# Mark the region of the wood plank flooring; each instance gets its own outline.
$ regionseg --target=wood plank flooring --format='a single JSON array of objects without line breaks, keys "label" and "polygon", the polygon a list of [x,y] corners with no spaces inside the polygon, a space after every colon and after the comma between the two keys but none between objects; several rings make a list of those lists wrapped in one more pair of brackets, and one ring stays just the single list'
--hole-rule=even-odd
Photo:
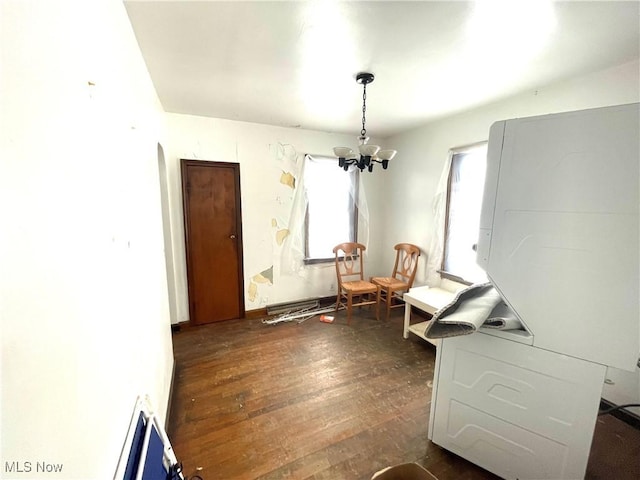
[{"label": "wood plank flooring", "polygon": [[[419,462],[438,479],[477,480],[498,478],[428,441],[427,432],[435,352],[434,347],[413,336],[408,340],[402,339],[402,312],[398,308],[389,320],[376,321],[372,311],[363,308],[348,327],[342,311],[333,324],[320,323],[316,317],[301,323],[286,323],[270,326],[258,319],[230,321],[184,329],[173,336],[176,365],[176,374],[168,435],[188,477],[198,473],[204,480],[229,479],[368,479],[377,471],[387,466],[405,462]],[[640,478],[640,432],[608,415],[599,420],[587,478]],[[615,445],[613,453],[608,445]]]}]

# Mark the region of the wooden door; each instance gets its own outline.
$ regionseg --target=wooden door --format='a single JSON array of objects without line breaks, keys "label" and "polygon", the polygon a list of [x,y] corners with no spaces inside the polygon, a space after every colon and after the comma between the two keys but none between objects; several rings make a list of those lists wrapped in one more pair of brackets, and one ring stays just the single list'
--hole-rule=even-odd
[{"label": "wooden door", "polygon": [[186,245],[190,323],[196,325],[244,317],[244,295],[243,280],[239,164],[181,159]]}]

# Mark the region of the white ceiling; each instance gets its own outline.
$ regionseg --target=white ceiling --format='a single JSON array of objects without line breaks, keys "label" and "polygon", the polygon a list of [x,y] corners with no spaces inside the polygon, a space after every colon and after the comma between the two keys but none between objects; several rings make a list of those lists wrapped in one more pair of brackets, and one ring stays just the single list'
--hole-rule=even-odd
[{"label": "white ceiling", "polygon": [[640,1],[552,2],[545,0],[427,1],[409,2],[383,1],[182,1],[125,1],[125,5],[160,100],[165,111],[358,135],[361,127],[362,89],[354,80],[360,70],[375,73],[376,81],[367,87],[367,129],[370,136],[383,137],[418,126],[436,118],[524,92],[570,77],[638,59],[640,52]]}]

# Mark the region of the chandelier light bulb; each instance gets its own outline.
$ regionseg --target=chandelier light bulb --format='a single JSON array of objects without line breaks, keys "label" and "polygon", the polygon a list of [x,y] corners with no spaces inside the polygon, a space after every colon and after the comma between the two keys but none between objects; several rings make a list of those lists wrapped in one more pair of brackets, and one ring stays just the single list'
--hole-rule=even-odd
[{"label": "chandelier light bulb", "polygon": [[333,151],[334,151],[335,156],[339,158],[347,158],[353,155],[353,151],[351,148],[345,147],[334,147]]},{"label": "chandelier light bulb", "polygon": [[360,155],[365,156],[371,156],[371,157],[377,154],[380,149],[380,147],[376,145],[360,145],[359,148]]},{"label": "chandelier light bulb", "polygon": [[395,150],[381,150],[377,153],[377,157],[381,160],[391,160],[396,155],[397,151]]}]

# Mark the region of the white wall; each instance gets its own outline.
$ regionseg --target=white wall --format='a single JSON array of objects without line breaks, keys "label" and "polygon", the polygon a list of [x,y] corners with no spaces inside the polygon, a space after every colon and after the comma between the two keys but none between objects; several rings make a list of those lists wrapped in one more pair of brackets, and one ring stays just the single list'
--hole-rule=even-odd
[{"label": "white wall", "polygon": [[[385,218],[385,235],[379,248],[383,251],[390,250],[396,242],[405,241],[419,245],[425,253],[429,250],[433,225],[432,201],[449,149],[487,140],[490,126],[493,122],[506,119],[635,102],[640,101],[640,67],[637,61],[578,77],[533,91],[431,123],[388,139],[384,142],[398,150],[396,168],[389,170],[385,188],[395,193],[388,200]],[[416,279],[416,285],[425,284],[427,277],[425,254]]]},{"label": "white wall", "polygon": [[[305,153],[332,156],[332,147],[342,145],[357,145],[356,135],[341,135],[179,114],[166,114],[169,137],[166,159],[169,176],[169,189],[175,263],[178,321],[185,321],[189,318],[180,165],[180,158],[240,163],[241,192],[242,200],[245,310],[259,309],[271,304],[313,297],[335,295],[336,278],[333,263],[305,266],[297,273],[287,273],[280,270],[281,247],[276,244],[272,219],[281,219],[283,206],[294,193],[280,183],[281,172],[289,170],[287,161],[294,157],[301,163]],[[379,211],[381,179],[384,174],[381,170],[363,174],[371,212]],[[370,240],[365,272],[375,273],[380,222],[371,220],[370,225]],[[273,266],[273,284],[264,283],[258,284],[258,295],[252,300],[248,293],[252,277]]]},{"label": "white wall", "polygon": [[[45,478],[36,468],[36,461],[62,465],[62,472],[46,478],[102,479],[113,478],[137,394],[148,394],[161,417],[165,416],[173,363],[163,249],[157,153],[163,130],[163,115],[122,3],[117,0],[94,2],[1,1],[0,5],[1,33],[0,202],[2,213],[0,284],[2,367],[0,478]],[[29,461],[32,472],[16,474],[16,466],[25,471]]]}]

